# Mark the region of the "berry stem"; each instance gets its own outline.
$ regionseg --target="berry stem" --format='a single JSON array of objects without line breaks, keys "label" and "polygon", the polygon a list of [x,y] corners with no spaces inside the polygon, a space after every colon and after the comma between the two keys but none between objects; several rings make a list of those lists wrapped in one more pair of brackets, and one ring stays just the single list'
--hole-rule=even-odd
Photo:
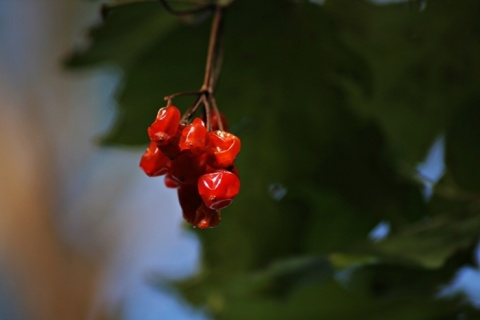
[{"label": "berry stem", "polygon": [[171,105],[174,98],[181,96],[192,95],[198,96],[191,107],[185,112],[180,121],[181,124],[187,124],[191,117],[202,104],[206,121],[206,126],[210,132],[212,126],[210,117],[212,109],[217,119],[218,129],[223,130],[223,125],[220,113],[213,94],[220,72],[222,61],[222,48],[223,18],[226,6],[211,4],[197,7],[191,10],[179,11],[173,10],[166,0],[159,0],[169,12],[175,15],[185,15],[200,12],[209,9],[213,9],[213,16],[208,48],[205,69],[204,81],[200,89],[195,91],[184,91],[175,93],[164,97],[164,100],[167,101],[167,105]]},{"label": "berry stem", "polygon": [[[222,118],[219,111],[215,98],[213,95],[210,95],[210,99],[209,100],[211,105],[213,109],[213,111],[216,117],[218,126],[218,130],[223,131],[224,129]],[[208,117],[207,119],[209,119]]]},{"label": "berry stem", "polygon": [[205,94],[206,93],[202,93],[195,101],[193,105],[185,112],[180,121],[181,124],[186,124],[192,115],[193,115],[200,105],[205,105],[205,103],[207,100]]},{"label": "berry stem", "polygon": [[[204,101],[204,110],[205,114],[207,131],[210,132],[212,129],[212,125],[210,116],[210,112],[211,112],[209,100],[209,99],[205,96],[209,94],[207,92],[206,95],[203,96],[206,97]],[[214,95],[210,95],[211,98]]]},{"label": "berry stem", "polygon": [[167,101],[171,102],[171,100],[175,98],[180,96],[191,95],[200,95],[204,92],[197,90],[195,91],[184,91],[175,93],[164,97],[164,100]]},{"label": "berry stem", "polygon": [[221,32],[223,24],[223,15],[225,8],[221,6],[216,6],[215,8],[210,36],[210,39],[207,56],[204,81],[200,91],[206,91],[213,94],[213,85],[215,81],[214,76],[219,73],[219,64],[218,66],[219,50],[220,48],[219,43]]}]

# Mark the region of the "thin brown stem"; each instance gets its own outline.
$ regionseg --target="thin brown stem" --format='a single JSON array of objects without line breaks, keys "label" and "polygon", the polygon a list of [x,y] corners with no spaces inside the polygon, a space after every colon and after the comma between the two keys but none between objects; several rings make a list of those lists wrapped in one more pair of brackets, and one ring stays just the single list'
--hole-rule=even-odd
[{"label": "thin brown stem", "polygon": [[200,90],[194,91],[187,91],[179,92],[163,97],[169,106],[173,99],[180,96],[191,95],[197,95],[196,99],[190,108],[184,114],[181,119],[180,123],[184,125],[190,121],[193,114],[197,111],[200,106],[203,106],[203,110],[206,123],[207,130],[211,131],[212,127],[211,114],[211,107],[216,117],[219,131],[224,129],[221,116],[213,94],[221,68],[222,60],[222,45],[223,23],[223,16],[225,7],[219,6],[212,4],[190,10],[181,11],[173,10],[166,0],[159,0],[170,13],[177,15],[185,15],[200,12],[209,8],[214,9],[206,61],[204,80]]},{"label": "thin brown stem", "polygon": [[202,91],[197,90],[195,91],[184,91],[175,93],[164,97],[165,102],[166,101],[170,101],[175,98],[180,96],[191,95],[198,95],[202,94]]},{"label": "thin brown stem", "polygon": [[213,59],[214,62],[212,66],[212,73],[209,86],[210,86],[212,93],[215,89],[217,84],[221,69],[223,61],[223,39],[224,41],[223,33],[224,21],[223,16],[221,20],[220,20],[217,32],[217,37],[216,44],[214,52],[215,55]]},{"label": "thin brown stem", "polygon": [[215,65],[213,68],[213,73],[211,77],[210,83],[210,87],[213,93],[215,91],[216,87],[219,77],[223,60],[223,48],[220,44],[218,47],[215,60]]},{"label": "thin brown stem", "polygon": [[212,79],[213,70],[216,64],[215,61],[217,57],[218,49],[218,42],[223,18],[224,8],[218,5],[215,9],[210,36],[210,40],[208,50],[205,71],[205,75],[202,87],[201,88],[202,91],[207,91],[211,93],[213,92],[212,84],[213,80]]},{"label": "thin brown stem", "polygon": [[190,118],[200,106],[205,104],[206,98],[205,94],[201,94],[195,101],[193,105],[184,113],[180,121],[181,124],[187,124]]},{"label": "thin brown stem", "polygon": [[203,96],[206,97],[204,103],[204,112],[206,124],[207,131],[211,131],[212,129],[212,123],[210,113],[211,112],[210,107],[209,100],[207,97],[208,93],[207,93]]},{"label": "thin brown stem", "polygon": [[217,122],[218,130],[223,131],[224,129],[223,123],[218,107],[214,96],[212,95],[210,95],[209,99],[213,109],[213,111],[217,119]]}]

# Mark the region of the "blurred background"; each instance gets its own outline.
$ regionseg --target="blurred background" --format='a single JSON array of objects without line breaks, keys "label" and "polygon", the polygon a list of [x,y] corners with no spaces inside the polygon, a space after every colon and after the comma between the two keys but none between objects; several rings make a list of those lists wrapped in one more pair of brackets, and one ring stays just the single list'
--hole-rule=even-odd
[{"label": "blurred background", "polygon": [[169,291],[154,290],[147,282],[152,273],[161,278],[176,279],[187,276],[195,270],[200,252],[198,240],[181,227],[181,214],[174,190],[166,190],[161,180],[149,179],[137,167],[143,148],[119,149],[99,148],[95,139],[110,126],[114,108],[112,94],[119,74],[113,71],[67,73],[60,64],[72,47],[84,45],[87,27],[100,21],[99,2],[81,1],[44,0],[0,0],[0,257],[0,319],[10,320],[23,319],[99,319],[122,314],[122,319],[203,319],[183,305],[180,299]]},{"label": "blurred background", "polygon": [[[240,156],[243,192],[220,227],[198,235],[184,226],[175,190],[165,188],[162,179],[147,178],[137,166],[147,137],[144,130],[162,97],[181,88],[191,89],[201,79],[209,23],[190,28],[144,4],[119,9],[104,29],[92,33],[90,27],[101,25],[100,2],[73,0],[0,0],[0,320],[104,319],[205,319],[216,316],[226,319],[292,319],[291,315],[322,315],[326,319],[352,319],[352,315],[374,319],[427,320],[466,319],[465,301],[480,306],[480,284],[478,249],[472,248],[480,225],[473,214],[464,216],[463,192],[439,199],[434,188],[453,172],[460,188],[479,188],[474,172],[455,171],[455,161],[445,162],[457,128],[450,123],[466,101],[476,101],[477,49],[476,27],[471,17],[479,7],[466,0],[451,10],[449,1],[372,1],[368,4],[398,4],[382,11],[361,1],[297,1],[293,11],[288,1],[242,2],[232,15],[219,99],[246,146]],[[128,114],[106,139],[123,147],[99,147],[99,142],[115,121],[116,107]],[[347,250],[361,242],[384,263],[373,264]],[[188,305],[170,283],[199,273],[200,280],[180,289],[197,308]],[[73,49],[82,49],[72,60],[80,69],[67,72],[62,64]],[[115,62],[125,68],[81,69],[102,60]],[[437,297],[455,297],[460,291],[468,298],[445,303]],[[467,145],[470,156],[471,163],[478,163],[474,147]],[[412,167],[421,178],[421,184],[411,182]],[[381,247],[392,234],[393,245]],[[123,23],[133,17],[133,26]],[[174,50],[198,47],[202,50]],[[311,44],[319,37],[321,45]]]}]

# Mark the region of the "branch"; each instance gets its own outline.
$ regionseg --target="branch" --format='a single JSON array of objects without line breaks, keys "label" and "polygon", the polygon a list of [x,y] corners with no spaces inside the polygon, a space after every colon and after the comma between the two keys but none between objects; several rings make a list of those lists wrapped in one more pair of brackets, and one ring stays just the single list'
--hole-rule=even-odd
[{"label": "branch", "polygon": [[211,93],[213,92],[213,85],[215,81],[211,76],[215,77],[219,72],[218,68],[219,68],[218,58],[220,57],[219,52],[220,47],[219,45],[223,23],[223,19],[224,7],[216,6],[213,18],[211,31],[210,36],[210,40],[208,49],[204,81],[201,89]]}]

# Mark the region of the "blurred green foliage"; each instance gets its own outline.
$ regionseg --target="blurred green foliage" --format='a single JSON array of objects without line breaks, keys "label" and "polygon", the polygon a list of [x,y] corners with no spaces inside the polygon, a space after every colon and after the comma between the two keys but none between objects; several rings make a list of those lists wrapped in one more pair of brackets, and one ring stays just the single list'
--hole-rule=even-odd
[{"label": "blurred green foliage", "polygon": [[[480,228],[480,104],[480,2],[475,0],[408,1],[389,5],[376,5],[362,0],[329,0],[320,5],[308,1],[236,0],[228,9],[225,29],[224,64],[216,95],[220,108],[227,116],[234,132],[241,138],[243,148],[237,162],[242,180],[242,190],[234,204],[224,210],[222,223],[218,228],[197,232],[203,244],[203,266],[196,277],[177,285],[191,303],[207,307],[210,314],[218,319],[396,319],[400,320],[455,319],[460,313],[467,319],[480,318],[480,311],[473,309],[461,297],[437,298],[438,289],[450,281],[460,266],[477,263],[472,259]],[[209,19],[193,24],[168,14],[156,1],[121,1],[116,5],[106,6],[105,22],[92,30],[90,48],[73,53],[66,63],[71,68],[116,66],[122,69],[122,81],[117,92],[118,111],[116,123],[102,140],[107,145],[147,145],[146,129],[164,103],[163,96],[179,91],[199,89],[202,80],[209,29]],[[446,135],[446,172],[428,201],[422,193],[423,185],[417,176],[416,167],[439,135]],[[380,241],[368,240],[369,232],[383,220],[392,226],[388,238]],[[179,99],[179,107],[185,110],[191,101]]]}]

